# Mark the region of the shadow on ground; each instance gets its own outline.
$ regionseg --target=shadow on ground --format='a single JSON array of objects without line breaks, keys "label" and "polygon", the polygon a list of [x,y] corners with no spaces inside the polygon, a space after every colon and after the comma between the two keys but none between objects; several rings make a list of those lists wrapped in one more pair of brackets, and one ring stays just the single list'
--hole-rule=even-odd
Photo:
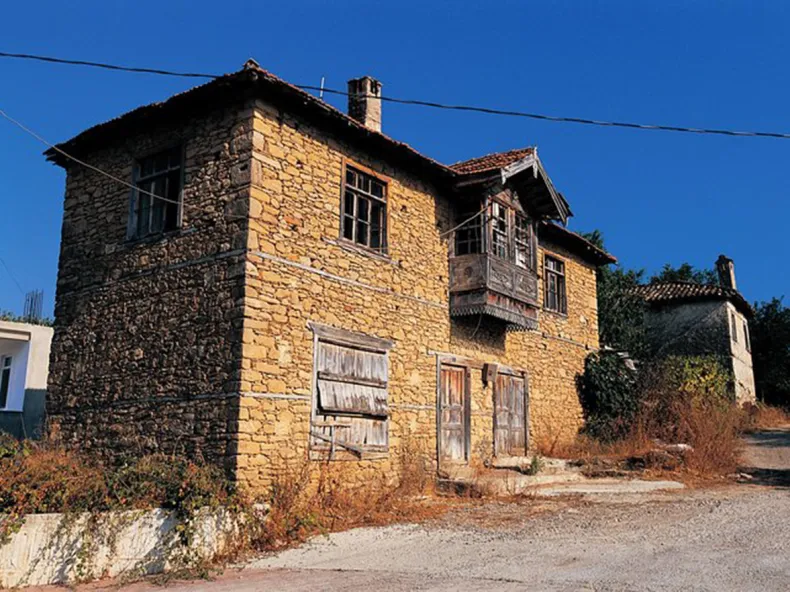
[{"label": "shadow on ground", "polygon": [[790,488],[790,428],[775,428],[762,430],[749,434],[744,438],[743,465],[739,470],[752,476],[749,484],[780,488]]}]

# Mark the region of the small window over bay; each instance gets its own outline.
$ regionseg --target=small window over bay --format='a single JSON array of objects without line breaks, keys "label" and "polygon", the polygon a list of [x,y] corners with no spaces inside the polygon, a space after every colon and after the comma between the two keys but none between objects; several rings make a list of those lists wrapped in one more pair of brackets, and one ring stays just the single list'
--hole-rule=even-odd
[{"label": "small window over bay", "polygon": [[546,255],[544,266],[544,309],[563,314],[567,314],[567,305],[566,284],[565,267],[564,262],[554,257]]},{"label": "small window over bay", "polygon": [[342,223],[341,234],[343,238],[380,253],[387,253],[387,184],[382,180],[351,166],[346,166],[343,187],[343,198],[341,206],[341,215]]},{"label": "small window over bay", "polygon": [[182,192],[182,148],[179,146],[139,159],[135,165],[134,178],[135,189],[133,194],[128,236],[132,240],[160,234],[177,229],[180,225]]}]

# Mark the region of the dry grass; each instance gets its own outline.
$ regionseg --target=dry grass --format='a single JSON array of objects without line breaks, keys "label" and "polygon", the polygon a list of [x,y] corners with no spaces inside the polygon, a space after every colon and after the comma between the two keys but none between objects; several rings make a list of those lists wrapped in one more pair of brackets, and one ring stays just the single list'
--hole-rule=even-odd
[{"label": "dry grass", "polygon": [[[653,472],[657,475],[696,480],[717,479],[737,469],[741,442],[740,438],[748,414],[738,407],[716,401],[693,400],[677,400],[668,405],[645,408],[626,437],[610,442],[604,442],[583,434],[570,443],[563,443],[549,438],[537,443],[539,453],[546,456],[584,461],[586,465],[607,464],[629,461]],[[688,444],[692,449],[677,455],[677,462],[673,462],[661,450],[661,444]],[[764,425],[769,422],[779,422],[780,415],[770,410],[759,420]]]},{"label": "dry grass", "polygon": [[342,462],[324,462],[319,465],[306,459],[276,477],[272,485],[268,501],[270,508],[267,519],[252,546],[257,550],[267,551],[283,549],[300,543],[313,535],[339,531],[361,526],[380,526],[403,522],[417,522],[441,516],[452,505],[435,495],[434,486],[435,480],[427,464],[420,455],[402,452],[398,482],[390,482],[380,475],[360,484],[354,467]]},{"label": "dry grass", "polygon": [[746,416],[745,430],[749,431],[761,429],[768,429],[780,427],[785,427],[790,425],[790,412],[786,409],[779,407],[772,406],[761,403],[745,406]]}]

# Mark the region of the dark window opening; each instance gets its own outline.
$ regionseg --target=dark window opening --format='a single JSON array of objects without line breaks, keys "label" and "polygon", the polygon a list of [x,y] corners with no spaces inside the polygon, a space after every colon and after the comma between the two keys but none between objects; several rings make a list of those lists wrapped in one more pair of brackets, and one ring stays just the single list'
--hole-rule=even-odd
[{"label": "dark window opening", "polygon": [[544,306],[547,310],[567,314],[566,280],[564,263],[555,257],[546,256],[544,266]]},{"label": "dark window opening", "polygon": [[1,358],[2,364],[0,367],[0,409],[5,408],[7,405],[8,394],[10,385],[10,381],[12,358],[11,356],[6,356]]},{"label": "dark window opening", "polygon": [[387,248],[386,209],[387,184],[380,180],[351,167],[347,167],[344,182],[344,187],[342,207],[342,234],[344,238],[378,252],[386,252]]},{"label": "dark window opening", "polygon": [[135,180],[136,189],[134,199],[134,224],[130,234],[136,239],[178,229],[182,183],[182,151],[179,146],[139,160],[137,164]]},{"label": "dark window opening", "polygon": [[[482,252],[482,225],[481,216],[478,216],[458,228],[455,234],[455,255],[477,254]],[[475,212],[467,212],[460,219],[467,220],[475,216]]]},{"label": "dark window opening", "polygon": [[745,320],[743,323],[743,328],[746,351],[751,352],[751,348],[750,337],[748,327],[748,325]]}]

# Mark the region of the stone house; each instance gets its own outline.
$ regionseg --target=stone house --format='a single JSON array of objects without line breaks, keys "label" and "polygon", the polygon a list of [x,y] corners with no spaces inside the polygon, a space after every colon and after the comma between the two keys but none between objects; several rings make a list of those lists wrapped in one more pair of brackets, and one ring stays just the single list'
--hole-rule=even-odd
[{"label": "stone house", "polygon": [[756,395],[749,328],[749,320],[753,315],[753,309],[737,289],[733,260],[721,255],[715,263],[719,279],[719,285],[704,285],[687,282],[663,282],[653,283],[637,288],[637,292],[649,304],[645,320],[648,340],[656,354],[695,355],[718,355],[732,373],[732,396],[740,403],[755,402]]},{"label": "stone house", "polygon": [[445,166],[381,133],[381,84],[368,77],[350,81],[348,115],[265,71],[250,60],[242,70],[94,127],[57,147],[113,177],[74,163],[53,149],[46,156],[67,171],[49,403],[52,427],[66,442],[109,455],[180,452],[221,464],[238,480],[253,487],[265,487],[276,473],[306,458],[349,461],[361,480],[375,474],[396,475],[404,451],[421,451],[437,466],[524,453],[539,440],[569,440],[583,423],[575,383],[586,356],[598,347],[596,268],[615,259],[562,226],[571,213],[532,147]]},{"label": "stone house", "polygon": [[41,433],[44,418],[50,350],[53,332],[51,327],[25,322],[6,321],[0,320],[0,431],[9,433],[19,438],[28,437],[38,437]]}]

